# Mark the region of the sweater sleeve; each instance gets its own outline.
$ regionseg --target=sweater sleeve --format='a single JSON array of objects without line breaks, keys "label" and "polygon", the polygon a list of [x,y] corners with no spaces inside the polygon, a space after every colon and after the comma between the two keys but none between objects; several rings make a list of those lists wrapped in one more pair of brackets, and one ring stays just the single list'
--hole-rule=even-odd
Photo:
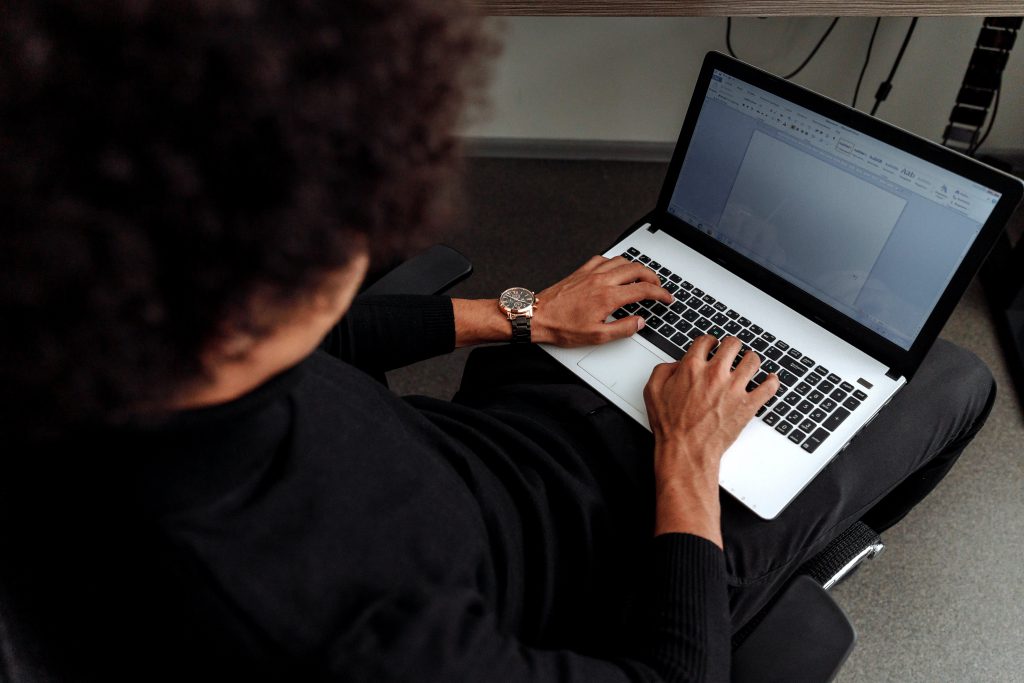
[{"label": "sweater sleeve", "polygon": [[731,656],[723,552],[709,541],[687,534],[668,534],[654,538],[650,576],[652,583],[647,608],[649,635],[642,650],[630,653],[589,653],[532,647],[501,631],[483,599],[471,589],[424,592],[372,600],[369,607],[352,622],[359,625],[329,647],[330,680],[363,681],[473,681],[594,683],[651,682],[728,682]]},{"label": "sweater sleeve", "polygon": [[385,372],[422,360],[451,352],[455,343],[455,323],[451,299],[444,296],[414,295],[391,295],[369,296],[357,296],[345,317],[331,329],[320,345],[321,349],[363,370],[373,373]]}]

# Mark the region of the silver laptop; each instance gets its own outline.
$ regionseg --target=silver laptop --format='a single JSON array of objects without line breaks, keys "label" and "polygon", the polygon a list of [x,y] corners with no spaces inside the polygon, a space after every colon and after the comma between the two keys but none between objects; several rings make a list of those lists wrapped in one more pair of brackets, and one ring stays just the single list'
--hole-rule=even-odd
[{"label": "silver laptop", "polygon": [[762,358],[763,371],[779,373],[781,389],[745,428],[721,462],[720,485],[763,519],[775,518],[911,378],[1020,199],[1021,182],[973,160],[718,53],[708,53],[656,208],[630,228],[604,255],[622,255],[657,272],[676,300],[671,306],[645,300],[614,312],[613,317],[642,314],[648,325],[633,337],[597,347],[544,349],[633,418],[649,428],[642,392],[655,364],[680,358],[699,335],[735,336]]}]

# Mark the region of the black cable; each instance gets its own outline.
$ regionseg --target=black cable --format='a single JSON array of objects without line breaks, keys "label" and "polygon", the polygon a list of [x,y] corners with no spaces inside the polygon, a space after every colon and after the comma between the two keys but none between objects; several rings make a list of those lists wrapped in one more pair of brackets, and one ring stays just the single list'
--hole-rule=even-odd
[{"label": "black cable", "polygon": [[874,116],[880,105],[888,96],[892,88],[892,81],[897,71],[903,57],[908,44],[915,29],[918,19],[917,17],[913,17],[904,38],[900,48],[887,79],[880,84],[875,96],[875,102],[870,114]]},{"label": "black cable", "polygon": [[873,29],[868,44],[864,62],[857,81],[851,107],[856,108],[861,84],[869,64],[876,35],[880,25],[881,17],[877,17],[875,21]]},{"label": "black cable", "polygon": [[[794,71],[787,75],[783,76],[784,79],[789,79],[795,76],[801,72],[813,58],[826,40],[838,22],[840,17],[835,17],[810,53]],[[734,50],[731,43],[732,17],[727,17],[726,36],[726,48],[729,55],[736,59],[739,59]]]},{"label": "black cable", "polygon": [[973,156],[989,136],[991,132],[998,110],[1000,93],[1001,91],[1001,83],[999,88],[996,89],[994,99],[992,111],[985,132],[976,142],[971,149],[969,153]]}]

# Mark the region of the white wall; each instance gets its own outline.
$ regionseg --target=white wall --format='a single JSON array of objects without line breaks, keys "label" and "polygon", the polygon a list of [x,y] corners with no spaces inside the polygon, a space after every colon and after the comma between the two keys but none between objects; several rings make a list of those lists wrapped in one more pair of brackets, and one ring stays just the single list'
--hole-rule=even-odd
[{"label": "white wall", "polygon": [[[494,20],[506,48],[495,66],[490,93],[491,109],[466,132],[472,136],[666,142],[675,140],[705,51],[716,49],[724,52],[725,18],[615,18],[529,17]],[[892,92],[877,115],[927,138],[940,139],[980,28],[980,17],[921,18],[896,78]],[[740,58],[773,72],[789,72],[804,59],[829,23],[829,17],[734,19],[733,46]],[[793,81],[849,104],[874,19],[843,17],[812,63]],[[1007,67],[998,118],[986,147],[1020,149],[1024,142],[1024,34]],[[870,110],[876,88],[888,73],[910,19],[901,17],[883,18],[857,107]]]}]

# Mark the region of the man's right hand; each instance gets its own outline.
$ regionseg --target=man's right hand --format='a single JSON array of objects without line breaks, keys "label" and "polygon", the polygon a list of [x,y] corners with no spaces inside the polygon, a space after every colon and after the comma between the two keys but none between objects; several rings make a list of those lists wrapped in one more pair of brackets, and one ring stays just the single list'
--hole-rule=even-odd
[{"label": "man's right hand", "polygon": [[761,406],[775,394],[780,384],[774,373],[750,393],[745,388],[760,368],[760,358],[752,351],[745,354],[734,371],[731,366],[742,345],[737,338],[726,337],[712,360],[706,359],[717,341],[707,334],[695,340],[685,357],[678,362],[661,364],[655,367],[643,393],[649,420],[655,439],[655,472],[657,503],[656,533],[682,532],[700,535],[722,546],[718,486],[720,458]]}]

